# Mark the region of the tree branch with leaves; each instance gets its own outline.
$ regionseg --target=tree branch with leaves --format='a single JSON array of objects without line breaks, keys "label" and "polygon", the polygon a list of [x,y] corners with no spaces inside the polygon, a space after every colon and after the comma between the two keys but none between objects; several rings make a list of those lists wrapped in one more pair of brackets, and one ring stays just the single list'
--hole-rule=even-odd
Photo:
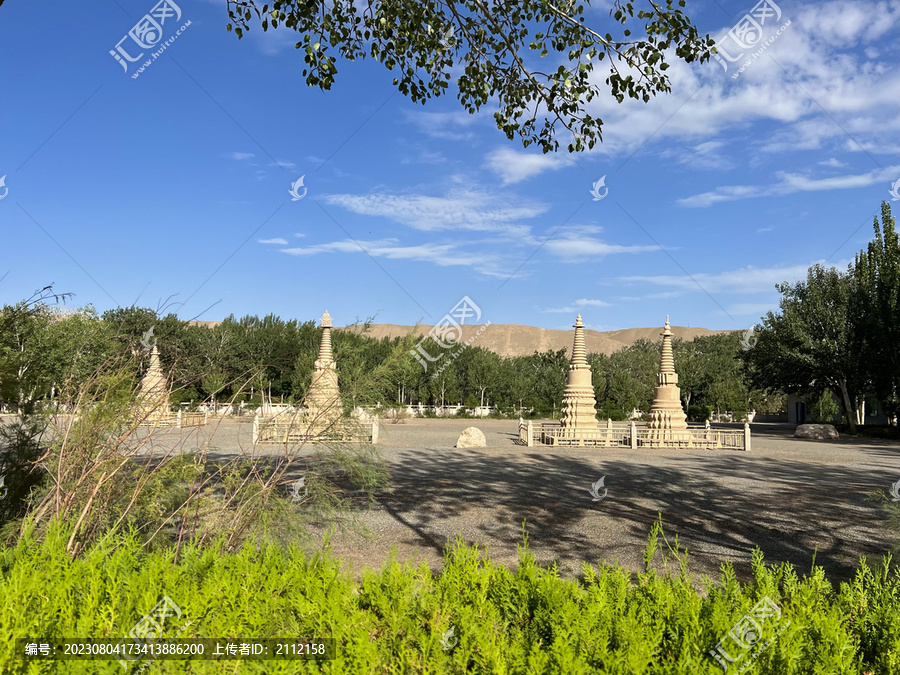
[{"label": "tree branch with leaves", "polygon": [[[492,103],[499,109],[493,114],[497,126],[511,141],[518,137],[525,148],[535,143],[544,153],[559,150],[559,126],[569,133],[568,152],[584,151],[602,140],[602,119],[591,114],[587,105],[604,91],[594,70],[605,60],[610,64],[604,81],[609,95],[620,103],[627,97],[647,102],[654,95],[672,92],[667,70],[674,58],[689,63],[707,61],[713,52],[714,40],[700,33],[683,10],[685,0],[616,2],[609,14],[617,35],[593,27],[585,17],[585,4],[572,1],[559,6],[548,0],[428,0],[373,0],[363,3],[352,0],[277,0],[261,3],[256,0],[228,0],[229,30],[240,38],[253,27],[295,30],[300,36],[295,48],[303,51],[306,84],[330,91],[338,73],[338,63],[374,58],[397,75],[392,86],[418,104],[447,93],[454,78],[457,98],[468,113],[475,113]],[[631,24],[640,23],[640,36],[632,36]]]}]

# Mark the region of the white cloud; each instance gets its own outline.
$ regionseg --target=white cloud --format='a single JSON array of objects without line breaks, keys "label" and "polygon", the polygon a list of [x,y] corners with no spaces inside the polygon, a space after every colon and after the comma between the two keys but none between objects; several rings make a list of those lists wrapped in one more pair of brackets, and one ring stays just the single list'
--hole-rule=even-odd
[{"label": "white cloud", "polygon": [[255,157],[254,153],[236,152],[226,154],[226,157],[230,157],[230,158],[238,161],[247,159]]},{"label": "white cloud", "polygon": [[675,155],[679,164],[698,169],[728,169],[733,167],[733,163],[724,155],[723,149],[726,144],[722,141],[713,140],[694,145],[681,151],[666,151],[663,155]]},{"label": "white cloud", "polygon": [[328,253],[365,253],[373,257],[383,257],[389,259],[428,262],[444,267],[455,266],[475,267],[477,272],[491,277],[506,278],[509,273],[502,270],[497,257],[490,254],[466,252],[454,244],[427,243],[416,245],[401,245],[395,237],[386,239],[366,241],[348,239],[303,247],[285,248],[282,252],[296,256],[309,256]]},{"label": "white cloud", "polygon": [[441,152],[434,152],[420,148],[415,150],[415,154],[411,156],[407,156],[402,159],[400,164],[446,164],[448,160]]},{"label": "white cloud", "polygon": [[471,140],[474,136],[470,128],[477,124],[485,116],[485,112],[478,114],[470,114],[464,111],[441,112],[409,111],[403,111],[404,118],[421,132],[430,137],[444,140],[459,141]]},{"label": "white cloud", "polygon": [[573,165],[576,161],[570,155],[562,154],[537,154],[515,150],[511,148],[503,147],[488,154],[486,158],[488,168],[498,174],[502,180],[503,185],[513,184],[538,175],[547,171],[556,170]]},{"label": "white cloud", "polygon": [[833,157],[827,160],[819,161],[818,164],[823,166],[835,168],[841,168],[847,165]]},{"label": "white cloud", "polygon": [[288,245],[288,240],[281,238],[273,238],[269,239],[259,240],[258,243],[265,244]]},{"label": "white cloud", "polygon": [[798,24],[810,29],[817,42],[826,45],[840,44],[846,47],[873,41],[881,37],[895,25],[898,16],[896,6],[888,2],[828,2],[806,6],[801,6],[796,9]]},{"label": "white cloud", "polygon": [[669,291],[665,292],[653,293],[645,295],[643,299],[668,299],[672,298],[681,297],[685,294],[685,291]]},{"label": "white cloud", "polygon": [[296,164],[292,162],[284,160],[276,160],[278,161],[268,163],[270,167],[279,167],[283,168],[290,169],[296,168]]},{"label": "white cloud", "polygon": [[[776,284],[783,282],[793,283],[806,278],[810,263],[783,267],[759,268],[751,266],[739,269],[712,274],[704,273],[693,274],[689,277],[685,275],[631,276],[619,277],[618,282],[652,284],[682,289],[688,291],[699,291],[698,285],[709,292],[734,292],[739,293],[774,292]],[[823,260],[818,263],[825,264]]]},{"label": "white cloud", "polygon": [[[736,81],[713,60],[704,64],[685,64],[670,52],[667,56],[672,93],[652,98],[648,103],[627,99],[619,105],[610,96],[597,96],[588,106],[588,112],[604,120],[603,141],[588,155],[628,155],[652,139],[653,145],[671,147],[675,138],[689,144],[707,140],[728,130],[751,130],[745,155],[756,148],[781,152],[795,152],[800,148],[817,148],[850,135],[874,154],[896,153],[897,108],[900,101],[900,73],[895,64],[896,49],[892,45],[880,53],[866,52],[865,46],[886,44],[892,26],[896,27],[900,12],[897,2],[862,0],[850,3],[835,0],[785,8],[780,24],[790,19],[791,24]],[[604,92],[610,67],[606,61],[592,73],[592,81]],[[718,30],[709,31],[714,38],[724,35],[732,26],[723,24]]]},{"label": "white cloud", "polygon": [[658,250],[657,246],[620,245],[606,243],[595,237],[589,236],[585,228],[570,228],[561,236],[555,236],[544,244],[544,248],[554,255],[573,260],[584,259],[620,253],[639,253]]},{"label": "white cloud", "polygon": [[488,193],[464,188],[451,191],[442,197],[423,195],[395,195],[383,193],[375,193],[363,195],[340,194],[324,195],[323,200],[328,203],[341,206],[354,213],[362,215],[386,217],[394,221],[421,231],[458,230],[504,232],[511,236],[530,237],[530,227],[516,224],[519,220],[535,218],[549,210],[545,204],[529,201],[510,202]]},{"label": "white cloud", "polygon": [[779,182],[766,186],[721,186],[712,191],[677,200],[677,205],[689,207],[705,207],[717,203],[747,198],[791,194],[799,192],[845,189],[864,187],[888,180],[900,172],[900,165],[883,169],[876,169],[864,174],[838,176],[816,179],[799,173],[775,172]]},{"label": "white cloud", "polygon": [[611,306],[610,303],[600,300],[583,298],[578,300],[574,301],[573,305],[562,307],[542,309],[541,312],[548,313],[567,313],[576,314],[582,311],[584,307],[602,307]]},{"label": "white cloud", "polygon": [[735,316],[745,316],[750,315],[761,316],[765,315],[768,311],[774,311],[778,309],[779,305],[777,300],[770,303],[738,303],[729,306],[728,313]]},{"label": "white cloud", "polygon": [[687,292],[683,290],[671,291],[645,294],[640,296],[623,296],[616,298],[623,303],[632,302],[640,302],[648,300],[661,299],[669,299],[684,296]]}]

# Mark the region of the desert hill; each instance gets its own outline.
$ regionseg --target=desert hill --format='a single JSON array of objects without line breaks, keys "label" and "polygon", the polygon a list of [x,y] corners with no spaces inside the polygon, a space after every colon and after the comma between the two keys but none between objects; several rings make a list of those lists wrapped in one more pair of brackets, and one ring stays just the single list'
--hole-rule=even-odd
[{"label": "desert hill", "polygon": [[[534,352],[564,349],[571,353],[574,330],[555,330],[515,324],[491,324],[470,344],[484,347],[504,357],[530,355]],[[584,331],[587,352],[611,354],[643,338],[655,342],[660,339],[661,327],[651,327],[602,332],[588,329]],[[376,338],[401,336],[409,332],[414,327],[389,324],[374,324],[368,335]],[[694,327],[670,326],[674,336],[688,341],[696,337],[726,332]],[[475,335],[481,326],[464,325],[462,342]],[[431,330],[431,326],[421,325],[416,332],[420,336],[425,335]]]},{"label": "desert hill", "polygon": [[[564,348],[570,353],[572,346],[573,330],[556,330],[516,324],[491,324],[470,344],[484,347],[504,357],[530,355],[536,351],[559,350]],[[587,352],[611,354],[643,338],[653,342],[659,340],[662,327],[646,327],[603,332],[584,329]],[[373,324],[368,335],[377,339],[402,336],[412,330],[413,326],[389,324]],[[696,337],[726,332],[696,327],[671,326],[674,337],[691,340]],[[479,325],[464,325],[462,341],[469,339],[480,329]],[[428,334],[432,327],[421,324],[415,332],[420,336]],[[190,324],[215,327],[220,321],[195,321]],[[335,327],[339,331],[347,328]]]}]

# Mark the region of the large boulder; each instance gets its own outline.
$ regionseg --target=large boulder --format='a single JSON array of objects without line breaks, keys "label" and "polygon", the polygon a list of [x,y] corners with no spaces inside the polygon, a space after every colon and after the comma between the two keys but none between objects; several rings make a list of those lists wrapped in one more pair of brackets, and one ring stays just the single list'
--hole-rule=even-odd
[{"label": "large boulder", "polygon": [[457,441],[456,447],[460,448],[486,447],[486,439],[482,431],[475,427],[467,427],[460,435]]},{"label": "large boulder", "polygon": [[835,427],[830,424],[802,424],[797,427],[794,434],[794,437],[818,440],[837,439],[839,434]]}]

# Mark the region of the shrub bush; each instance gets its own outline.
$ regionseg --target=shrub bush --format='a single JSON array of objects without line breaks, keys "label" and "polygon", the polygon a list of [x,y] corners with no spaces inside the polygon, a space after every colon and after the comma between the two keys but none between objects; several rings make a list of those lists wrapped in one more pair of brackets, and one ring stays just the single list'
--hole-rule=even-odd
[{"label": "shrub bush", "polygon": [[711,406],[690,405],[687,412],[687,417],[689,421],[704,423],[706,420],[711,419],[715,409]]},{"label": "shrub bush", "polygon": [[[124,534],[97,543],[72,560],[65,550],[70,527],[55,523],[40,540],[30,528],[13,548],[0,549],[0,659],[6,672],[57,672],[49,664],[25,666],[15,655],[15,639],[123,636],[165,595],[178,604],[183,616],[164,625],[164,636],[187,638],[331,637],[336,641],[336,658],[317,661],[160,661],[153,665],[154,673],[324,673],[329,674],[396,673],[525,673],[637,675],[720,674],[723,670],[710,654],[718,645],[737,661],[729,665],[729,674],[751,664],[754,675],[900,673],[900,575],[887,561],[873,569],[862,561],[852,582],[833,586],[818,567],[802,578],[788,564],[765,565],[759,551],[754,555],[751,580],[741,584],[727,562],[717,582],[705,580],[700,590],[686,571],[686,557],[674,550],[676,564],[670,574],[668,555],[660,559],[655,545],[660,531],[655,525],[645,557],[645,571],[634,577],[618,566],[584,564],[580,580],[561,579],[556,568],[540,568],[525,544],[516,572],[491,562],[476,548],[458,541],[446,551],[443,571],[435,577],[424,564],[417,569],[392,562],[379,571],[365,571],[359,583],[328,554],[307,556],[296,550],[247,543],[237,553],[188,545],[175,565],[169,551],[143,551],[138,538]],[[115,660],[65,661],[65,673],[122,673]],[[751,635],[746,618],[761,601],[781,615],[761,619],[762,635]],[[729,638],[729,631],[760,648],[755,656]]]}]

